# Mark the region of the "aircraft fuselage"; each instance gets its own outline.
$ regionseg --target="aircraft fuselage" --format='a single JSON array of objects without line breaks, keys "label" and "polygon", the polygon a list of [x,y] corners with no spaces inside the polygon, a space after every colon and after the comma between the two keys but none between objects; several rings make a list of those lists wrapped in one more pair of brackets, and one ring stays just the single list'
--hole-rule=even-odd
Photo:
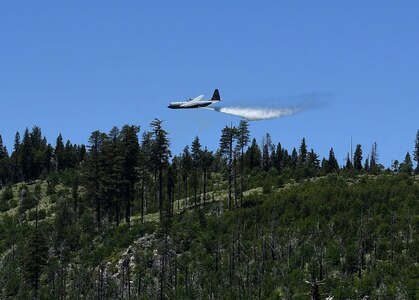
[{"label": "aircraft fuselage", "polygon": [[180,102],[171,102],[168,106],[168,108],[173,109],[184,109],[201,108],[206,107],[214,103],[221,101],[221,98],[218,89],[215,89],[214,93],[211,99],[207,100],[203,100],[203,95],[198,96],[194,98],[190,98],[188,101]]},{"label": "aircraft fuselage", "polygon": [[194,103],[190,102],[171,102],[168,106],[168,108],[175,109],[183,109],[196,108],[205,107],[210,105],[216,101],[199,101]]}]

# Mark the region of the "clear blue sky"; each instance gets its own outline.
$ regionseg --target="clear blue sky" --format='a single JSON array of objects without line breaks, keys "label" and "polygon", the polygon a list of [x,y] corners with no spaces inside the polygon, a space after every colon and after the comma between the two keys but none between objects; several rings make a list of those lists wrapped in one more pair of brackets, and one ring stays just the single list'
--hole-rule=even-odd
[{"label": "clear blue sky", "polygon": [[114,125],[137,124],[147,131],[153,118],[163,119],[170,134],[173,153],[177,154],[198,135],[203,145],[213,149],[217,148],[221,129],[232,122],[238,124],[239,118],[204,110],[177,111],[166,109],[168,102],[203,94],[211,96],[214,88],[219,88],[225,104],[256,106],[294,104],[280,100],[289,96],[310,93],[331,93],[324,106],[286,118],[250,123],[251,134],[261,143],[263,134],[270,132],[273,142],[280,142],[287,148],[298,147],[302,138],[306,137],[307,145],[324,157],[332,146],[341,165],[350,147],[350,138],[363,145],[364,158],[375,141],[378,145],[379,161],[389,167],[393,159],[403,160],[407,151],[413,152],[415,134],[419,126],[419,2],[415,1],[102,1],[3,1],[0,5],[0,131],[10,152],[16,130],[21,132],[27,127],[39,126],[52,144],[60,131],[64,138],[76,143],[86,143],[91,132],[98,129],[107,133]]}]

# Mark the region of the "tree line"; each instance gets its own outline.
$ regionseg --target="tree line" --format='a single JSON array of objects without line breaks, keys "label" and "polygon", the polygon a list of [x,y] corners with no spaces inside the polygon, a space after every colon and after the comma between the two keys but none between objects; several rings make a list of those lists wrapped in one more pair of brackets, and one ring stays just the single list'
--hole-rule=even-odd
[{"label": "tree line", "polygon": [[[145,194],[150,180],[155,187],[154,195],[155,201],[164,190],[158,190],[158,183],[163,187],[163,180],[170,167],[170,175],[174,177],[172,181],[181,186],[183,198],[188,198],[191,186],[193,193],[193,204],[197,205],[198,191],[206,198],[207,180],[211,172],[222,170],[228,180],[229,200],[229,208],[233,205],[237,206],[237,196],[242,201],[245,175],[257,170],[268,172],[273,169],[279,175],[283,175],[287,178],[299,179],[339,172],[379,174],[385,171],[412,173],[419,173],[419,129],[416,135],[413,156],[408,151],[402,161],[394,160],[391,167],[386,169],[378,160],[379,155],[377,143],[372,144],[370,151],[365,151],[360,144],[357,144],[353,155],[347,154],[346,163],[340,166],[332,148],[329,152],[329,156],[321,159],[311,147],[310,151],[304,137],[298,149],[294,148],[290,151],[282,147],[281,143],[273,143],[269,134],[265,135],[260,146],[254,137],[251,141],[248,121],[242,120],[238,126],[226,126],[221,132],[219,149],[214,152],[202,147],[198,135],[190,145],[185,146],[182,154],[171,156],[168,134],[163,128],[161,121],[156,119],[151,124],[152,130],[143,132],[140,138],[140,127],[135,125],[126,125],[121,128],[113,127],[109,133],[95,131],[90,135],[87,146],[74,144],[70,140],[64,141],[61,133],[57,138],[54,146],[43,137],[41,129],[36,126],[30,131],[26,127],[22,138],[18,131],[15,136],[14,147],[10,155],[3,143],[0,133],[0,188],[10,183],[30,182],[39,178],[46,178],[49,174],[66,170],[83,170],[84,182],[97,206],[97,218],[100,219],[100,210],[113,210],[113,218],[118,222],[120,218],[120,208],[125,211],[125,220],[129,220],[129,212],[135,189],[139,185],[141,195]],[[119,198],[123,196],[123,203],[115,203],[110,198]],[[108,199],[100,199],[105,194]],[[232,195],[233,190],[238,194]]]}]

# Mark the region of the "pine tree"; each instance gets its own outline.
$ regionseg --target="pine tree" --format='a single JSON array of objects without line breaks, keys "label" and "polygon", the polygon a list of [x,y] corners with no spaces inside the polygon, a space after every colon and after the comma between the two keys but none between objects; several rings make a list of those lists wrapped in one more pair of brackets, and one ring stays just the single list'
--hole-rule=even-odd
[{"label": "pine tree", "polygon": [[323,158],[321,162],[321,169],[323,174],[327,174],[328,172],[328,160],[325,158]]},{"label": "pine tree", "polygon": [[77,147],[78,146],[70,144],[72,143],[68,139],[64,147],[63,158],[63,163],[65,167],[65,168],[69,168],[72,169],[76,167],[78,162],[78,158]]},{"label": "pine tree", "polygon": [[237,137],[237,145],[240,149],[240,176],[241,180],[240,197],[240,203],[242,206],[243,196],[243,192],[245,188],[244,185],[244,147],[247,146],[250,140],[250,133],[248,128],[249,126],[248,121],[244,120],[241,120],[238,128]]},{"label": "pine tree", "polygon": [[14,149],[11,155],[12,175],[12,181],[15,182],[19,182],[23,180],[22,168],[21,161],[21,150],[20,133],[16,132],[14,140]]},{"label": "pine tree", "polygon": [[400,171],[402,172],[410,175],[412,173],[413,169],[413,165],[410,154],[408,151],[405,157],[405,158],[400,167]]},{"label": "pine tree", "polygon": [[213,161],[213,155],[211,151],[209,151],[205,146],[205,148],[202,153],[202,159],[203,179],[203,199],[204,205],[206,202],[206,196],[207,180],[209,168],[210,168]]},{"label": "pine tree", "polygon": [[315,153],[313,149],[311,149],[307,156],[307,165],[309,173],[309,176],[316,176],[317,173],[320,168],[320,163],[319,156]]},{"label": "pine tree", "polygon": [[291,165],[292,170],[295,170],[297,166],[298,160],[298,155],[295,147],[294,147],[291,154],[290,167]]},{"label": "pine tree", "polygon": [[3,140],[1,134],[0,135],[0,160],[3,159],[6,155],[7,150],[6,149],[3,144]]},{"label": "pine tree", "polygon": [[51,170],[51,160],[53,160],[53,156],[54,150],[51,144],[47,144],[43,153],[43,165],[47,173],[49,173]]},{"label": "pine tree", "polygon": [[26,182],[27,181],[31,179],[32,163],[33,158],[32,157],[32,148],[30,134],[28,128],[26,128],[24,134],[22,141],[20,155],[21,153],[22,172],[23,178]]},{"label": "pine tree", "polygon": [[281,173],[284,167],[284,153],[282,147],[280,143],[277,144],[276,152],[276,156],[275,160],[274,165],[277,170],[279,174]]},{"label": "pine tree", "polygon": [[158,196],[159,210],[160,220],[163,220],[163,173],[164,169],[167,165],[168,161],[170,155],[168,134],[162,127],[162,120],[155,119],[149,124],[152,128],[153,137],[152,150],[152,157],[156,167],[158,171],[159,181],[159,191]]},{"label": "pine tree", "polygon": [[176,177],[174,173],[173,166],[169,165],[167,168],[167,182],[166,186],[167,196],[167,201],[163,201],[163,211],[162,218],[160,221],[160,232],[161,236],[160,243],[161,247],[160,248],[160,284],[159,299],[165,299],[165,287],[168,282],[168,269],[170,269],[170,252],[169,237],[170,233],[173,214],[172,207],[173,202],[174,198],[174,192],[176,181]]},{"label": "pine tree", "polygon": [[339,166],[336,158],[335,157],[333,148],[331,148],[329,152],[329,157],[327,163],[327,171],[328,173],[332,173],[339,170]]},{"label": "pine tree", "polygon": [[29,284],[33,290],[33,298],[36,299],[38,298],[38,293],[40,282],[40,278],[42,274],[43,268],[46,265],[48,257],[48,242],[45,233],[38,226],[38,217],[37,215],[39,198],[38,197],[36,207],[36,213],[35,228],[31,234],[30,234],[25,247],[23,258],[22,270],[23,276],[27,284]]},{"label": "pine tree", "polygon": [[189,151],[189,146],[185,146],[184,150],[183,151],[181,163],[182,173],[182,178],[184,186],[184,198],[185,196],[184,204],[184,208],[187,209],[188,203],[187,198],[188,200],[188,178],[190,171],[192,168],[192,159],[191,155]]},{"label": "pine tree", "polygon": [[371,149],[370,158],[370,164],[369,162],[370,169],[375,170],[376,166],[377,168],[378,158],[377,144],[378,143],[374,142]]},{"label": "pine tree", "polygon": [[153,168],[151,160],[151,156],[152,134],[149,132],[144,132],[142,136],[141,146],[139,150],[139,159],[138,157],[139,164],[141,187],[140,196],[141,194],[141,222],[144,222],[144,215],[146,207],[146,199],[147,197],[146,188],[149,184],[149,172],[151,172]]},{"label": "pine tree", "polygon": [[[182,184],[182,177],[181,179],[182,173],[182,169],[181,162],[182,164],[181,156],[179,156],[175,155],[172,160],[172,162],[174,174],[176,177],[176,182],[175,189],[177,186],[177,193],[176,191],[177,197],[177,208],[180,213],[180,205]],[[174,203],[172,204],[173,206],[172,210],[174,213]]]},{"label": "pine tree", "polygon": [[30,134],[31,146],[31,170],[29,176],[32,179],[37,179],[42,171],[46,169],[46,165],[44,165],[44,152],[47,144],[46,139],[43,139],[41,130],[39,127],[35,126]]},{"label": "pine tree", "polygon": [[201,164],[201,157],[202,153],[201,146],[198,136],[196,136],[193,142],[191,147],[193,168],[193,175],[192,180],[194,188],[194,202],[195,208],[197,205],[197,192],[199,179],[199,171]]},{"label": "pine tree", "polygon": [[394,173],[397,174],[399,172],[400,164],[398,160],[397,159],[393,161],[392,164],[391,168]]},{"label": "pine tree", "polygon": [[81,162],[85,160],[86,158],[87,153],[86,148],[87,147],[83,144],[79,147],[78,154],[78,161]]},{"label": "pine tree", "polygon": [[165,202],[163,198],[163,172],[168,169],[168,160],[170,156],[168,133],[162,128],[162,120],[155,119],[149,124],[152,128],[152,161],[154,161],[156,165],[155,166],[158,171],[159,183],[159,188],[158,199],[159,205],[160,227],[161,234],[163,235],[161,243],[162,243],[161,257],[160,282],[160,289],[159,293],[160,299],[164,299],[164,290],[166,283],[166,279],[168,255],[169,252],[168,237],[170,229],[171,217],[170,209],[171,207],[171,199],[173,194],[174,180],[172,171],[168,171],[168,181],[167,192],[168,196]]},{"label": "pine tree", "polygon": [[283,147],[282,156],[282,167],[285,171],[286,168],[290,168],[291,166],[291,156],[289,154],[288,150],[284,148]]},{"label": "pine tree", "polygon": [[26,252],[24,257],[23,268],[24,277],[27,283],[33,288],[34,298],[37,299],[38,292],[39,288],[39,280],[42,273],[42,270],[45,265],[47,260],[48,254],[47,240],[45,236],[40,230],[36,230],[30,237],[25,248]]},{"label": "pine tree", "polygon": [[269,134],[266,134],[266,138],[263,143],[262,162],[262,166],[263,170],[267,172],[270,169],[271,165],[270,151],[272,147],[271,148],[272,144],[271,139]]},{"label": "pine tree", "polygon": [[231,210],[232,206],[232,191],[233,169],[233,143],[237,136],[237,129],[234,127],[230,127],[226,126],[222,131],[222,135],[220,139],[220,148],[221,152],[227,159],[228,186],[228,209]]},{"label": "pine tree", "polygon": [[55,159],[58,167],[58,170],[64,170],[65,168],[65,147],[63,141],[62,135],[60,133],[56,140],[56,144],[54,152]]},{"label": "pine tree", "polygon": [[[178,196],[178,201],[180,198],[180,185],[179,183],[181,182],[180,175],[180,162],[179,157],[175,155],[172,160],[172,162],[170,165],[173,178],[173,187],[171,203],[171,211],[172,217],[174,214],[174,210],[176,195]],[[178,209],[179,207],[179,201],[178,203]],[[175,188],[178,187],[178,189]]]},{"label": "pine tree", "polygon": [[364,166],[364,170],[367,172],[369,172],[370,168],[369,156],[367,156],[367,158],[365,160]]},{"label": "pine tree", "polygon": [[166,183],[167,189],[166,187],[167,195],[167,200],[165,203],[166,207],[163,207],[165,220],[164,219],[166,230],[170,223],[171,219],[173,216],[173,206],[175,194],[175,189],[177,177],[176,176],[176,169],[175,171],[176,165],[172,164],[168,166],[167,171],[167,185]]},{"label": "pine tree", "polygon": [[301,144],[299,150],[298,161],[299,165],[304,165],[306,163],[307,159],[307,146],[305,140],[305,138],[303,138],[301,142]]},{"label": "pine tree", "polygon": [[362,170],[362,161],[363,157],[362,156],[362,151],[361,146],[362,145],[358,144],[356,145],[356,149],[354,153],[353,163],[354,167],[355,170],[360,171]]},{"label": "pine tree", "polygon": [[416,162],[417,165],[416,166],[415,173],[418,174],[419,174],[419,128],[416,134],[415,144],[415,148],[413,152],[413,157]]},{"label": "pine tree", "polygon": [[9,181],[11,174],[11,168],[10,164],[9,157],[6,147],[3,144],[2,136],[0,134],[0,190],[2,189],[4,184],[5,184]]},{"label": "pine tree", "polygon": [[34,149],[38,149],[42,148],[43,145],[45,141],[44,141],[42,137],[42,133],[41,129],[37,126],[34,126],[30,134],[31,144]]},{"label": "pine tree", "polygon": [[248,161],[249,167],[251,171],[257,168],[260,168],[261,166],[261,160],[262,158],[261,151],[257,143],[255,138],[253,138],[251,145],[247,151],[246,154],[247,158],[248,156]]},{"label": "pine tree", "polygon": [[57,260],[56,268],[52,270],[55,276],[58,280],[57,293],[60,299],[65,299],[66,291],[67,272],[71,251],[77,244],[74,240],[72,234],[73,226],[75,218],[74,212],[69,204],[66,196],[62,195],[58,200],[56,204],[56,210],[53,223],[54,229],[52,236],[52,244],[54,251],[54,255]]},{"label": "pine tree", "polygon": [[[122,180],[122,195],[124,199],[125,207],[125,220],[128,224],[130,223],[131,207],[134,197],[134,187],[137,177],[138,156],[139,152],[138,132],[140,128],[137,126],[124,125],[120,134],[120,140],[119,151],[122,156],[122,172],[121,176]],[[166,142],[167,144],[160,144],[160,147],[167,147],[161,151],[168,151],[168,140],[164,140],[165,137],[160,136],[167,133],[161,129],[160,124],[155,123],[155,130],[160,130],[154,133],[159,135],[155,142],[159,143]],[[162,159],[166,159],[165,155],[169,155],[166,153],[162,154]]]},{"label": "pine tree", "polygon": [[345,169],[348,170],[348,171],[353,169],[353,167],[351,159],[349,153],[347,155]]},{"label": "pine tree", "polygon": [[107,213],[109,222],[115,221],[118,226],[121,218],[121,211],[123,203],[123,198],[122,191],[124,184],[122,177],[123,169],[123,152],[124,150],[121,144],[120,128],[113,127],[107,136],[103,141],[103,145],[102,152],[100,156],[100,163],[103,169],[101,176],[101,183],[104,189],[103,198],[103,208]]},{"label": "pine tree", "polygon": [[307,146],[304,137],[301,142],[300,147],[298,152],[297,167],[296,165],[295,175],[297,180],[301,178],[305,178],[312,175],[310,174],[313,173],[309,169],[307,162],[308,153]]},{"label": "pine tree", "polygon": [[88,158],[85,165],[86,189],[86,193],[88,198],[92,199],[95,209],[96,219],[96,223],[99,227],[101,226],[103,203],[103,176],[104,172],[103,158],[104,144],[107,138],[106,134],[102,133],[99,131],[94,131],[91,135],[89,139],[89,153]]}]

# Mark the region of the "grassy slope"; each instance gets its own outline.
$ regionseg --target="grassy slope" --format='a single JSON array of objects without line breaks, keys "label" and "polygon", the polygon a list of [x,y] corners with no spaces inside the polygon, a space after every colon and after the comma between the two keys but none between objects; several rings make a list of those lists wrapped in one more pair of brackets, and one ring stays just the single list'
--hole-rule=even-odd
[{"label": "grassy slope", "polygon": [[[189,291],[182,291],[185,280],[180,273],[178,296],[193,297],[199,291],[206,293],[216,285],[220,287],[213,292],[221,298],[224,291],[230,291],[232,299],[242,292],[240,286],[247,284],[249,295],[257,296],[258,292],[267,297],[272,297],[275,293],[281,297],[307,294],[310,286],[304,282],[310,281],[311,274],[319,275],[319,254],[324,262],[324,279],[328,285],[321,288],[322,293],[339,297],[356,297],[362,294],[377,295],[381,292],[393,295],[404,292],[407,296],[412,286],[419,283],[417,278],[411,278],[411,272],[418,272],[417,256],[413,253],[418,247],[418,182],[409,184],[411,179],[394,176],[350,179],[345,180],[333,176],[294,185],[290,185],[266,195],[262,195],[262,188],[255,188],[245,192],[245,207],[233,212],[224,211],[228,191],[222,190],[216,191],[208,198],[216,200],[204,208],[183,212],[184,198],[174,205],[176,215],[172,227],[172,248],[178,253],[183,264],[188,265],[196,278]],[[159,247],[156,237],[158,213],[150,213],[145,216],[145,225],[140,224],[139,215],[133,216],[130,228],[123,222],[117,229],[114,225],[101,233],[93,232],[88,236],[93,239],[72,255],[72,259],[78,266],[88,263],[93,269],[102,261],[110,261],[109,270],[118,276],[120,261],[130,247],[144,252],[146,247],[140,239],[145,234],[151,234],[151,241],[146,250],[151,251]],[[361,280],[357,275],[357,257],[361,224],[365,235],[365,267]],[[46,218],[41,222],[52,223],[55,215],[56,203],[49,195],[41,199],[40,207],[46,211]],[[18,215],[19,185],[13,187],[14,198],[8,202],[16,205],[0,215],[0,220],[7,216]],[[233,277],[229,270],[231,249],[235,250],[237,260]],[[405,230],[412,227],[410,249],[404,243]],[[216,258],[221,261],[218,270],[213,269]],[[394,250],[390,244],[389,231],[394,238]],[[46,191],[46,182],[41,182],[43,196]],[[374,254],[374,243],[379,243],[378,252]],[[391,251],[398,254],[389,262]],[[394,268],[400,268],[404,271],[396,275]],[[56,190],[65,190],[65,186],[59,185]],[[34,185],[30,185],[28,190],[33,193]],[[153,275],[153,266],[146,270]],[[253,273],[250,279],[244,274]],[[380,273],[385,274],[384,278],[378,278]],[[220,253],[218,258],[213,253]],[[265,271],[260,271],[262,265]],[[232,277],[232,282],[226,283]]]}]

